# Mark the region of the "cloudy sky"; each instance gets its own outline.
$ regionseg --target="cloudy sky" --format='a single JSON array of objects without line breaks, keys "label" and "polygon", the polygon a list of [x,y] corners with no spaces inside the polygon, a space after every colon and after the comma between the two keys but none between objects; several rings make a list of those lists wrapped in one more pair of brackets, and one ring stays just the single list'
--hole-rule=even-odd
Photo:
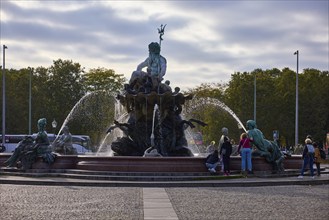
[{"label": "cloudy sky", "polygon": [[[104,0],[84,1],[49,0],[45,1],[1,0],[1,28],[0,43],[9,47],[5,52],[6,68],[47,67],[53,65],[53,60],[62,59],[80,63],[86,69],[101,67],[112,69],[129,79],[132,71],[148,56],[147,45],[151,42],[159,42],[159,35],[157,29],[162,24],[167,24],[163,38],[161,53],[168,60],[166,79],[170,79],[173,87],[178,86],[184,89],[191,88],[202,83],[227,82],[234,72],[252,71],[257,68],[267,69],[288,67],[295,71],[297,58],[293,53],[299,49],[299,72],[308,67],[323,70],[329,70],[329,5],[328,0],[280,0],[226,1],[222,0],[204,1],[108,1]],[[1,64],[3,57],[3,51],[1,46]]]}]

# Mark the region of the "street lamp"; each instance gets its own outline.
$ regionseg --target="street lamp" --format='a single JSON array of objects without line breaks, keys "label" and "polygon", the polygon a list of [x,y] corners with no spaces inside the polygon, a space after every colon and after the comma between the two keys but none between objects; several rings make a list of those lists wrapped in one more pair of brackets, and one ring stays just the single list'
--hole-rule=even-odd
[{"label": "street lamp", "polygon": [[32,82],[33,68],[31,68],[29,67],[30,72],[29,75],[29,135],[31,135],[31,115],[32,101],[31,103],[32,97],[32,88],[31,90]]},{"label": "street lamp", "polygon": [[256,72],[254,75],[254,120],[256,123]]},{"label": "street lamp", "polygon": [[52,121],[52,126],[54,135],[55,137],[55,130],[57,126],[57,123],[55,119]]},{"label": "street lamp", "polygon": [[2,124],[2,146],[5,146],[5,124],[6,126],[5,119],[5,113],[6,115],[5,109],[6,105],[5,94],[5,49],[9,49],[8,48],[6,45],[3,45],[3,57],[2,74],[2,92]]},{"label": "street lamp", "polygon": [[296,104],[295,121],[295,146],[299,145],[298,144],[298,74],[299,58],[299,52],[298,50],[293,54],[296,55],[297,55],[297,63],[296,80]]}]

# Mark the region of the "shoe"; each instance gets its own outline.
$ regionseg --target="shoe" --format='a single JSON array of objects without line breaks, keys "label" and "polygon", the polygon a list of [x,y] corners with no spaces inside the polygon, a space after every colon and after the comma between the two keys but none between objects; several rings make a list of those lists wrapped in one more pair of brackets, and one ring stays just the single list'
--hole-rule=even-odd
[{"label": "shoe", "polygon": [[301,175],[296,178],[302,179],[303,177],[303,175]]},{"label": "shoe", "polygon": [[316,177],[312,176],[311,175],[311,179],[314,179]]},{"label": "shoe", "polygon": [[214,173],[214,169],[213,168],[209,168],[208,170],[210,173]]}]

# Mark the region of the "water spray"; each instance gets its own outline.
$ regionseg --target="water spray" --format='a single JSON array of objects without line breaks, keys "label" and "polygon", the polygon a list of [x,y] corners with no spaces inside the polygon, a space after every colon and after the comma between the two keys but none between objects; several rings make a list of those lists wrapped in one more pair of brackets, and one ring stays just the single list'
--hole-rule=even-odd
[{"label": "water spray", "polygon": [[153,113],[152,128],[152,132],[150,137],[151,141],[151,147],[155,147],[154,138],[155,138],[154,135],[154,131],[155,117],[156,113],[158,109],[158,105],[156,104],[155,104]]}]

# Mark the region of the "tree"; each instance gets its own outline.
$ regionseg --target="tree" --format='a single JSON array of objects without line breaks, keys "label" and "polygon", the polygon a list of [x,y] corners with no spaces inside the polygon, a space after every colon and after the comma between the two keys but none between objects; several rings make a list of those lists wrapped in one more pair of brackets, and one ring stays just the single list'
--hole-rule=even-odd
[{"label": "tree", "polygon": [[303,143],[307,134],[312,135],[314,139],[321,144],[324,139],[326,134],[329,130],[328,105],[329,107],[329,77],[328,72],[322,72],[318,70],[314,69],[305,69],[302,75],[300,75],[299,86],[299,126],[300,130],[299,133],[300,135],[299,142]]},{"label": "tree", "polygon": [[[222,134],[221,129],[226,126],[230,131],[233,136],[238,135],[239,131],[235,119],[227,112],[223,109],[221,103],[228,105],[227,104],[227,98],[225,97],[227,84],[216,83],[218,84],[212,83],[214,84],[202,84],[194,89],[191,89],[187,92],[194,94],[197,100],[202,103],[195,103],[192,99],[191,104],[186,102],[186,108],[192,108],[193,110],[190,117],[201,120],[208,124],[206,127],[197,126],[197,129],[201,131],[203,135],[204,141],[206,144],[214,140],[217,142]],[[193,108],[193,105],[199,106],[197,108]],[[213,99],[207,100],[208,97]]]},{"label": "tree", "polygon": [[96,69],[92,69],[87,73],[83,75],[83,85],[86,92],[84,98],[79,105],[75,111],[80,113],[75,115],[73,111],[74,116],[70,121],[70,126],[75,127],[79,127],[80,132],[87,133],[92,139],[95,145],[99,146],[106,134],[106,131],[113,122],[115,118],[115,108],[116,102],[115,97],[119,90],[123,88],[123,84],[126,80],[120,74],[116,74],[114,70],[102,68],[98,68]]},{"label": "tree", "polygon": [[6,71],[6,134],[13,133],[28,133],[28,98],[29,92],[28,94],[29,82],[29,73],[28,69],[14,70],[16,69],[11,69]]},{"label": "tree", "polygon": [[276,101],[278,105],[275,116],[277,123],[277,128],[280,132],[281,140],[281,144],[286,146],[290,146],[294,144],[295,132],[294,134],[295,128],[295,98],[296,84],[295,86],[296,79],[296,75],[293,71],[288,68],[284,68],[281,73],[279,78],[276,81],[276,89],[275,93]]},{"label": "tree", "polygon": [[86,88],[86,91],[90,91],[89,92],[93,91],[102,90],[112,92],[116,92],[122,89],[123,85],[126,80],[123,76],[122,74],[116,74],[114,70],[110,69],[102,68],[98,68],[96,69],[92,69],[87,73],[84,76],[84,84]]},{"label": "tree", "polygon": [[[83,97],[85,93],[82,78],[83,69],[81,67],[79,63],[73,63],[73,61],[67,60],[63,60],[59,59],[54,61],[52,66],[48,68],[47,74],[49,78],[46,82],[47,88],[45,88],[45,94],[48,100],[50,108],[48,108],[47,116],[56,119],[59,124],[63,123],[66,118],[71,110],[79,100]],[[70,127],[70,131],[74,132],[76,128]]]}]

